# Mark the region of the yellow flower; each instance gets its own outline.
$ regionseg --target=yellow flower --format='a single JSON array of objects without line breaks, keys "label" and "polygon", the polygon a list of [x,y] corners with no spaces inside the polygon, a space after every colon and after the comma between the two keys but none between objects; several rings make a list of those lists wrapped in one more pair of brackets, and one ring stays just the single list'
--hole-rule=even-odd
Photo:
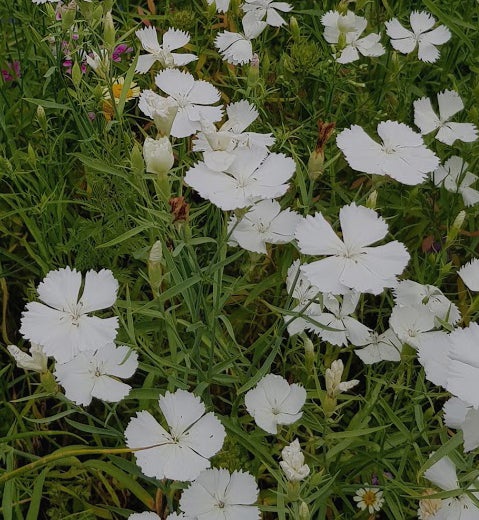
[{"label": "yellow flower", "polygon": [[[103,95],[105,100],[112,100],[112,95],[116,104],[118,104],[123,90],[125,81],[123,77],[117,77],[113,82],[111,86],[111,90],[106,87],[103,91]],[[125,101],[129,101],[134,98],[139,97],[140,93],[140,89],[135,82],[131,82],[131,83],[126,94]]]}]

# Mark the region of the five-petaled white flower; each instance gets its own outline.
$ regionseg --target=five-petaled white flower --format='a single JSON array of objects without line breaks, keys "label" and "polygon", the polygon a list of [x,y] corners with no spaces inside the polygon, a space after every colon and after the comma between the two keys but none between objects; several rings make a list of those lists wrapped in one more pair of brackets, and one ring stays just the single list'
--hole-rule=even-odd
[{"label": "five-petaled white flower", "polygon": [[377,132],[383,143],[378,143],[374,140],[359,125],[352,125],[350,129],[345,129],[337,135],[337,144],[345,156],[351,168],[366,173],[382,175],[388,175],[400,182],[409,185],[415,185],[421,183],[425,180],[428,173],[433,171],[439,166],[439,160],[435,154],[425,146],[422,136],[403,123],[392,121],[385,121],[378,123]]},{"label": "five-petaled white flower", "polygon": [[209,459],[221,449],[226,433],[221,423],[212,412],[205,413],[205,407],[200,398],[189,392],[180,389],[173,393],[168,392],[159,399],[159,405],[169,427],[170,432],[163,428],[148,411],[137,412],[137,417],[132,418],[125,431],[126,444],[129,448],[138,449],[135,453],[138,465],[146,476],[155,477],[160,480],[164,478],[183,481],[193,481],[205,469],[210,467]]},{"label": "five-petaled white flower", "polygon": [[[322,299],[323,307],[323,311],[311,317],[319,324],[317,325],[311,322],[307,324],[306,328],[319,336],[325,341],[338,346],[347,345],[348,341],[353,345],[358,346],[364,345],[369,338],[369,328],[364,325],[350,315],[354,313],[359,301],[360,293],[353,291],[349,291],[341,297],[328,293],[323,294]],[[327,330],[331,328],[337,330]]]},{"label": "five-petaled white flower", "polygon": [[256,387],[248,391],[245,396],[245,404],[248,412],[254,419],[257,425],[267,432],[273,434],[277,434],[277,425],[287,425],[295,422],[302,417],[301,409],[305,402],[306,398],[306,391],[302,386],[295,384],[289,384],[282,376],[271,374],[267,374],[258,383]]},{"label": "five-petaled white flower", "polygon": [[259,114],[255,107],[246,100],[241,100],[226,106],[226,112],[228,116],[228,120],[217,130],[214,124],[202,122],[202,129],[197,135],[193,145],[193,151],[203,151],[203,158],[208,167],[217,171],[223,171],[228,168],[235,159],[234,150],[240,148],[246,148],[251,149],[257,147],[262,148],[266,148],[274,144],[275,140],[271,134],[262,134],[254,132],[243,132],[247,127],[256,120]]},{"label": "five-petaled white flower", "polygon": [[229,167],[223,171],[214,171],[204,162],[200,162],[188,170],[184,178],[185,183],[194,189],[204,198],[209,200],[214,204],[224,210],[230,210],[244,208],[251,205],[260,200],[280,197],[286,192],[289,186],[287,182],[293,175],[296,168],[294,160],[282,154],[273,153],[269,154],[265,148],[254,148],[250,149],[238,149],[234,152],[235,158]]},{"label": "five-petaled white flower", "polygon": [[52,356],[60,363],[68,361],[81,351],[96,350],[113,341],[118,327],[118,317],[113,317],[102,319],[88,314],[94,311],[108,308],[115,303],[118,288],[118,284],[110,270],[103,269],[99,272],[87,271],[82,291],[82,274],[74,269],[67,267],[58,270],[50,271],[37,288],[39,299],[45,303],[33,302],[28,303],[22,317],[20,331],[25,338],[42,346],[46,355]]},{"label": "five-petaled white flower", "polygon": [[479,258],[476,258],[464,265],[459,269],[457,274],[459,275],[464,283],[470,290],[475,292],[479,291]]},{"label": "five-petaled white flower", "polygon": [[366,510],[372,515],[381,509],[384,503],[383,492],[376,488],[372,488],[367,487],[358,489],[353,499],[357,503],[357,507],[362,510]]},{"label": "five-petaled white flower", "polygon": [[469,165],[461,158],[457,156],[451,156],[446,162],[433,172],[432,176],[434,183],[438,186],[443,186],[448,191],[452,193],[457,193],[461,194],[465,205],[470,206],[477,204],[479,201],[479,191],[470,187],[478,180],[478,177],[467,170]]},{"label": "five-petaled white flower", "polygon": [[242,6],[243,11],[246,13],[245,18],[249,21],[248,19],[257,20],[261,20],[265,19],[267,25],[275,27],[280,27],[286,23],[286,22],[281,15],[279,15],[278,11],[284,12],[288,12],[292,10],[292,6],[286,2],[280,2],[273,0],[245,0],[246,3]]},{"label": "five-petaled white flower", "polygon": [[41,345],[32,342],[29,351],[30,355],[25,352],[14,345],[8,345],[7,348],[9,352],[15,360],[18,367],[27,370],[34,371],[40,373],[44,373],[48,371],[48,358],[45,354]]},{"label": "five-petaled white flower", "polygon": [[373,364],[382,361],[400,361],[401,357],[402,343],[392,329],[389,328],[382,334],[372,331],[364,348],[353,350],[365,364]]},{"label": "five-petaled white flower", "polygon": [[279,464],[287,479],[292,482],[300,481],[306,478],[310,473],[310,469],[308,465],[304,463],[304,455],[301,450],[299,441],[297,438],[287,446],[284,447],[281,453],[282,460]]},{"label": "five-petaled white flower", "polygon": [[404,306],[396,305],[393,309],[389,320],[389,324],[399,339],[404,343],[406,343],[416,349],[420,346],[422,338],[435,328],[435,317],[426,306]]},{"label": "five-petaled white flower", "polygon": [[457,140],[465,142],[472,142],[477,140],[477,129],[473,123],[461,123],[449,121],[453,116],[464,109],[464,105],[459,95],[456,91],[446,90],[437,94],[437,99],[439,111],[439,118],[432,106],[430,98],[424,97],[414,101],[414,120],[415,124],[420,130],[423,135],[428,134],[439,129],[435,138],[444,144],[451,145]]},{"label": "five-petaled white flower", "polygon": [[374,210],[352,203],[341,208],[339,218],[341,225],[343,241],[338,237],[321,213],[307,217],[298,225],[295,235],[301,252],[310,255],[319,255],[328,257],[300,267],[302,271],[312,284],[319,288],[322,292],[329,292],[337,295],[348,293],[351,288],[361,293],[379,294],[386,288],[397,286],[397,275],[401,274],[409,260],[409,255],[403,244],[395,241],[380,246],[370,247],[375,243],[384,238],[388,231],[387,224]]},{"label": "five-petaled white flower", "polygon": [[203,470],[198,477],[188,488],[184,490],[180,499],[180,509],[187,515],[198,520],[259,520],[261,515],[258,507],[253,505],[257,499],[259,491],[254,477],[249,472],[235,471],[231,474],[225,469],[214,469]]},{"label": "five-petaled white flower", "polygon": [[[437,514],[432,518],[435,520],[474,520],[479,517],[479,509],[467,494],[465,493],[456,496],[443,499],[441,506]],[[452,460],[446,455],[424,472],[424,477],[430,481],[436,486],[444,491],[452,491],[460,488],[459,483],[457,478],[456,467]],[[471,487],[475,489],[479,483],[477,480]],[[471,492],[475,497],[479,497],[479,492]]]},{"label": "five-petaled white flower", "polygon": [[149,71],[153,64],[157,61],[165,68],[177,67],[185,65],[197,59],[197,56],[190,54],[183,54],[171,52],[184,46],[190,41],[190,36],[187,32],[172,28],[168,29],[163,36],[162,44],[160,45],[158,39],[158,35],[155,27],[150,26],[136,31],[136,35],[139,39],[143,48],[148,54],[139,55],[135,72],[144,74]]},{"label": "five-petaled white flower", "polygon": [[201,128],[200,120],[205,120],[209,122],[215,122],[220,120],[222,116],[222,108],[218,106],[208,106],[220,100],[220,92],[214,86],[207,82],[202,80],[195,80],[193,76],[187,72],[183,72],[177,69],[165,69],[158,74],[155,79],[156,85],[172,99],[176,102],[178,109],[171,128],[171,135],[178,138],[187,137],[193,134]]},{"label": "five-petaled white flower", "polygon": [[440,54],[436,46],[446,43],[451,38],[451,33],[447,27],[441,25],[431,30],[436,22],[435,18],[430,13],[414,11],[410,15],[410,23],[412,31],[404,28],[398,20],[394,18],[386,23],[386,31],[391,40],[391,44],[394,49],[404,54],[410,54],[418,45],[418,56],[419,60],[430,63],[436,62]]},{"label": "five-petaled white flower", "polygon": [[297,213],[288,209],[282,211],[279,203],[274,200],[263,200],[252,206],[242,218],[238,220],[237,216],[232,215],[228,223],[229,245],[238,246],[249,251],[267,254],[266,243],[279,244],[284,244],[292,241],[294,237],[294,231],[301,218]]},{"label": "five-petaled white flower", "polygon": [[253,58],[253,53],[251,40],[259,36],[266,27],[267,23],[256,19],[250,20],[243,18],[243,29],[244,33],[225,31],[220,33],[216,36],[214,44],[225,61],[234,65],[240,65],[251,62]]},{"label": "five-petaled white flower", "polygon": [[425,308],[431,312],[435,317],[454,326],[460,319],[461,315],[456,305],[447,298],[438,287],[428,284],[420,284],[411,280],[404,280],[399,282],[398,286],[393,291],[396,304],[406,307],[411,306]]},{"label": "five-petaled white flower", "polygon": [[131,377],[138,367],[138,355],[126,346],[116,346],[112,343],[104,346],[96,351],[81,352],[68,362],[56,364],[54,375],[59,383],[64,387],[66,397],[77,404],[85,406],[89,405],[94,397],[107,402],[120,402],[129,392],[132,387],[120,381],[117,378],[125,379]]}]

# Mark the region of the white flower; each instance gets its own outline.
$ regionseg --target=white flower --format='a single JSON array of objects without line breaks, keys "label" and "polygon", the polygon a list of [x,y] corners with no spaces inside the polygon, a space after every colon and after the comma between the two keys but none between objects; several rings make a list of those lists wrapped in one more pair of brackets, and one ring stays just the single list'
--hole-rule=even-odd
[{"label": "white flower", "polygon": [[[465,492],[461,495],[454,497],[442,499],[442,505],[437,514],[432,518],[436,520],[474,520],[479,517],[479,509]],[[456,467],[450,458],[446,456],[442,458],[434,464],[424,473],[424,477],[430,481],[436,486],[445,491],[451,491],[459,488],[459,483],[457,478]],[[476,488],[478,483],[474,483],[472,487]],[[477,498],[479,493],[473,493]]]},{"label": "white flower", "polygon": [[402,343],[392,329],[388,328],[384,333],[380,334],[371,331],[366,347],[354,351],[365,364],[373,364],[382,361],[400,361],[401,355]]},{"label": "white flower", "polygon": [[301,218],[297,213],[288,209],[282,211],[279,202],[272,200],[264,200],[253,205],[243,217],[238,221],[237,217],[233,215],[228,222],[229,244],[234,246],[238,245],[243,248],[249,251],[266,254],[266,243],[279,244],[284,244],[292,241],[294,237],[294,232],[297,225]]},{"label": "white flower", "polygon": [[468,263],[464,265],[459,269],[457,274],[460,276],[466,286],[472,291],[479,291],[479,258],[477,258],[472,260]]},{"label": "white flower", "polygon": [[162,135],[169,135],[179,107],[178,103],[172,98],[168,97],[168,98],[163,97],[150,90],[145,90],[141,92],[138,105],[141,111],[147,116],[154,120],[155,124]]},{"label": "white flower", "polygon": [[263,134],[252,132],[243,132],[247,127],[256,120],[259,114],[255,107],[246,100],[241,100],[227,106],[226,111],[229,119],[217,130],[213,124],[202,122],[202,129],[197,135],[193,145],[193,151],[203,151],[203,159],[209,168],[216,171],[223,171],[229,167],[234,160],[235,156],[232,152],[238,148],[246,148],[251,149],[257,147],[266,148],[274,144],[275,140],[270,134]]},{"label": "white flower", "polygon": [[[286,288],[291,297],[298,300],[298,304],[291,309],[291,312],[300,313],[313,319],[322,312],[322,306],[315,301],[320,291],[317,287],[311,285],[307,278],[301,273],[300,269],[301,265],[299,260],[295,260],[289,268],[287,273]],[[287,323],[287,330],[290,335],[298,334],[304,331],[310,324],[307,319],[299,316],[294,316],[286,315],[284,319]]]},{"label": "white flower", "polygon": [[382,141],[381,145],[375,141],[359,125],[352,125],[350,129],[345,129],[337,135],[337,145],[344,154],[349,165],[355,170],[372,174],[383,175],[388,175],[400,182],[409,185],[415,185],[421,183],[425,180],[427,173],[434,171],[439,166],[439,161],[436,155],[425,146],[422,137],[405,124],[393,121],[385,121],[378,123],[377,132]]},{"label": "white flower", "polygon": [[345,45],[336,61],[343,64],[352,62],[358,60],[361,54],[364,56],[379,56],[384,54],[385,50],[380,42],[380,34],[370,34],[366,37],[360,38],[367,26],[367,22],[366,18],[356,15],[348,10],[346,15],[342,15],[337,11],[329,11],[322,17],[321,22],[325,27],[324,36],[327,42],[335,45],[339,43],[341,35],[343,37]]},{"label": "white flower", "polygon": [[449,392],[472,405],[477,409],[479,408],[479,351],[478,347],[479,341],[479,324],[471,322],[469,326],[463,329],[457,329],[450,334],[451,348],[449,352],[450,361],[446,387]]},{"label": "white flower", "polygon": [[400,340],[416,349],[420,346],[421,340],[424,334],[434,329],[435,325],[435,319],[433,314],[425,307],[413,306],[404,307],[397,305],[393,309],[389,320],[389,324]]},{"label": "white flower", "polygon": [[391,45],[398,51],[404,54],[410,54],[418,45],[418,56],[419,60],[430,63],[436,62],[439,57],[439,52],[436,46],[446,43],[451,38],[451,33],[447,27],[441,25],[431,30],[436,22],[435,18],[427,12],[413,11],[410,15],[410,23],[412,31],[404,28],[396,18],[386,22],[386,31],[391,40]]},{"label": "white flower", "polygon": [[320,255],[328,257],[301,267],[302,271],[312,284],[316,286],[323,292],[330,292],[334,294],[345,294],[351,289],[364,293],[380,294],[385,288],[397,285],[396,276],[400,274],[409,261],[409,255],[403,244],[393,241],[381,246],[369,247],[385,237],[388,231],[387,224],[374,210],[352,204],[341,208],[339,217],[343,241],[335,234],[331,226],[320,213],[307,217],[298,225],[295,235],[301,252],[310,255]]},{"label": "white flower", "polygon": [[90,312],[107,308],[115,304],[118,287],[118,283],[109,269],[98,272],[90,270],[86,274],[82,292],[82,274],[69,266],[48,273],[37,289],[39,299],[45,303],[33,302],[28,303],[22,317],[20,333],[32,342],[41,344],[46,355],[53,356],[59,363],[69,361],[80,351],[99,349],[114,340],[118,326],[118,317],[102,319],[94,316],[88,316]]},{"label": "white flower", "polygon": [[128,518],[128,520],[161,520],[161,519],[156,513],[150,512],[143,512],[141,513],[135,513],[131,514]]},{"label": "white flower", "polygon": [[438,169],[434,171],[432,176],[434,183],[438,186],[444,186],[447,191],[454,193],[461,193],[465,206],[471,206],[479,203],[479,191],[469,187],[477,181],[478,177],[467,170],[469,165],[461,158],[457,156],[452,156],[442,165]]},{"label": "white flower", "polygon": [[359,380],[342,381],[342,377],[344,370],[344,366],[342,360],[339,359],[332,362],[330,368],[326,369],[325,376],[325,383],[327,395],[331,398],[336,398],[340,394],[348,391],[358,384],[359,384]]},{"label": "white flower", "polygon": [[466,123],[448,122],[453,116],[464,109],[464,105],[458,93],[451,90],[446,90],[437,94],[437,99],[439,110],[439,118],[432,107],[430,98],[424,97],[414,101],[414,121],[416,126],[421,129],[421,134],[428,134],[439,129],[435,138],[444,144],[451,145],[457,140],[465,142],[472,142],[477,140],[477,129],[473,123]]},{"label": "white flower", "polygon": [[7,348],[9,352],[15,360],[18,367],[27,370],[34,371],[40,373],[44,373],[48,371],[48,358],[45,354],[41,345],[32,342],[30,349],[30,355],[21,350],[16,345],[8,345]]},{"label": "white flower", "polygon": [[371,57],[377,57],[383,55],[385,52],[384,46],[380,43],[380,34],[372,33],[360,39],[360,36],[366,26],[359,32],[350,32],[346,33],[346,47],[341,52],[340,56],[335,60],[339,63],[344,64],[353,62],[360,59],[360,55]]},{"label": "white flower", "polygon": [[159,398],[159,406],[166,420],[170,431],[165,430],[148,411],[137,412],[137,417],[132,418],[125,431],[126,445],[133,449],[144,448],[135,452],[137,463],[145,475],[159,479],[167,478],[172,480],[189,481],[196,479],[202,470],[210,467],[209,459],[221,449],[226,435],[225,429],[212,412],[205,413],[205,407],[200,398],[191,393],[180,389],[173,393],[168,392]]},{"label": "white flower", "polygon": [[[341,297],[328,293],[323,294],[322,300],[323,306],[323,311],[311,317],[324,327],[311,322],[307,324],[306,328],[319,336],[325,341],[338,346],[347,345],[348,341],[355,346],[365,345],[369,337],[369,328],[350,316],[355,310],[359,300],[360,294],[355,291],[349,291]],[[328,328],[336,329],[338,330],[328,330]]]},{"label": "white flower", "polygon": [[136,31],[135,34],[139,39],[143,48],[148,54],[139,55],[135,72],[144,74],[149,71],[153,64],[157,61],[164,67],[168,68],[182,66],[196,60],[197,56],[190,54],[182,54],[170,52],[185,46],[190,40],[190,35],[186,32],[176,29],[170,28],[164,33],[161,46],[159,43],[157,31],[155,27],[150,26]]},{"label": "white flower", "polygon": [[293,482],[305,479],[310,473],[310,469],[308,465],[304,463],[304,456],[300,447],[299,440],[295,439],[292,443],[284,447],[281,453],[282,460],[279,464],[285,475],[288,480]]},{"label": "white flower", "polygon": [[242,208],[249,206],[260,200],[280,197],[287,191],[288,187],[287,181],[291,178],[295,171],[296,167],[294,160],[282,154],[270,153],[265,149],[256,148],[252,149],[239,149],[235,151],[235,159],[225,171],[215,171],[208,167],[205,162],[200,162],[188,170],[184,179],[185,183],[194,189],[204,198],[209,200],[214,204],[224,210],[230,210]]},{"label": "white flower", "polygon": [[384,499],[382,496],[383,492],[378,489],[365,487],[360,489],[356,491],[356,495],[352,498],[357,503],[357,507],[362,510],[366,510],[372,515],[377,511],[381,509],[384,503]]},{"label": "white flower", "polygon": [[217,35],[214,43],[224,60],[234,65],[239,65],[251,62],[253,55],[251,40],[259,36],[268,24],[266,22],[260,21],[255,18],[249,19],[245,17],[242,22],[244,34],[236,32],[225,31]]},{"label": "white flower", "polygon": [[201,128],[200,121],[203,119],[210,122],[215,122],[220,120],[222,116],[222,108],[217,106],[208,106],[220,100],[220,92],[212,85],[205,81],[195,79],[190,73],[180,71],[177,69],[165,69],[158,74],[155,79],[156,85],[176,102],[178,109],[171,128],[171,134],[175,137],[187,137],[193,134]]},{"label": "white flower", "polygon": [[174,163],[174,157],[171,143],[168,137],[165,136],[158,139],[154,139],[147,137],[143,146],[143,154],[146,166],[146,172],[162,175],[167,173],[172,167]]},{"label": "white flower", "polygon": [[138,355],[125,345],[117,347],[113,344],[107,344],[97,351],[80,352],[72,359],[65,363],[57,363],[54,374],[58,382],[64,387],[66,397],[77,404],[85,406],[89,405],[94,397],[107,402],[120,402],[129,392],[132,387],[120,381],[117,378],[125,379],[131,377],[138,367]]},{"label": "white flower", "polygon": [[246,14],[245,17],[253,17],[258,20],[262,20],[265,19],[267,25],[275,27],[280,27],[286,23],[286,22],[277,11],[288,12],[292,10],[292,6],[285,2],[279,2],[272,0],[245,0],[246,3],[242,6],[243,10]]},{"label": "white flower", "polygon": [[208,5],[213,5],[211,4],[215,3],[217,11],[218,12],[223,12],[223,13],[227,12],[229,8],[230,0],[207,0]]},{"label": "white flower", "polygon": [[394,294],[394,299],[397,305],[404,306],[411,306],[425,308],[431,312],[435,317],[454,326],[460,320],[461,315],[456,305],[445,296],[440,289],[432,285],[427,284],[423,285],[411,280],[405,280],[399,282],[398,286],[393,290]]},{"label": "white flower", "polygon": [[261,515],[258,507],[251,505],[256,502],[259,491],[255,479],[251,474],[241,471],[235,471],[231,474],[225,469],[215,469],[204,470],[199,476],[188,488],[184,490],[180,499],[180,509],[187,515],[198,520],[259,520]]},{"label": "white flower", "polygon": [[296,384],[290,385],[282,376],[271,374],[267,374],[258,383],[256,387],[248,391],[245,396],[245,404],[248,412],[254,419],[257,425],[267,432],[273,434],[277,434],[277,425],[288,425],[293,423],[300,419],[302,415],[301,409],[305,402],[306,398],[306,392],[304,388]]},{"label": "white flower", "polygon": [[418,359],[425,371],[426,379],[432,382],[436,385],[446,387],[447,385],[447,378],[449,373],[450,361],[448,355],[451,349],[450,335],[443,331],[434,331],[421,335],[418,347]]},{"label": "white flower", "polygon": [[458,398],[452,397],[445,403],[443,408],[444,412],[444,424],[449,427],[462,430],[464,442],[464,451],[469,452],[479,447],[479,411],[475,409],[469,404]]},{"label": "white flower", "polygon": [[326,41],[331,44],[338,44],[341,36],[345,37],[349,32],[357,32],[360,19],[362,18],[355,15],[352,11],[348,10],[344,16],[337,11],[330,10],[323,15],[321,19],[321,23],[325,27],[323,35]]}]

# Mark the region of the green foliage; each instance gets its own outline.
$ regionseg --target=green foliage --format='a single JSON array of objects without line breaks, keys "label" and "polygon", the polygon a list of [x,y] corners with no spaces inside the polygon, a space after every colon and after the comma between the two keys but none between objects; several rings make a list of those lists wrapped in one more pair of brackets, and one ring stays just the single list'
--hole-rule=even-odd
[{"label": "green foliage", "polygon": [[[130,417],[141,408],[156,413],[158,395],[181,387],[195,392],[221,419],[229,434],[221,452],[211,461],[214,466],[251,471],[261,485],[259,504],[265,519],[299,519],[300,499],[307,504],[312,519],[361,518],[351,498],[357,488],[377,478],[387,500],[381,518],[399,520],[416,518],[418,498],[428,485],[421,475],[432,462],[428,454],[450,455],[463,471],[474,471],[473,454],[462,455],[460,433],[451,437],[439,415],[447,394],[428,383],[414,355],[404,351],[400,364],[361,365],[351,348],[340,349],[314,340],[314,351],[307,354],[302,337],[288,337],[283,314],[291,303],[284,284],[288,267],[300,255],[292,244],[271,248],[266,256],[227,246],[227,214],[205,201],[183,183],[184,174],[198,158],[191,150],[191,139],[173,140],[176,163],[168,178],[172,197],[184,196],[191,208],[187,222],[176,222],[154,176],[145,172],[140,150],[146,135],[154,136],[154,128],[133,102],[123,99],[108,112],[103,95],[120,75],[144,88],[152,88],[155,73],[134,76],[134,61],[140,47],[134,33],[145,19],[161,29],[173,26],[193,33],[188,49],[200,57],[187,68],[196,76],[220,88],[224,103],[247,99],[256,105],[261,115],[251,130],[272,133],[277,140],[273,150],[293,157],[298,166],[290,189],[280,203],[305,215],[320,211],[336,226],[339,207],[352,201],[363,204],[376,192],[376,209],[387,219],[391,236],[406,244],[412,259],[403,277],[441,286],[446,294],[458,294],[465,324],[479,316],[479,308],[457,284],[456,268],[478,253],[477,209],[467,207],[465,223],[454,239],[447,241],[453,221],[464,207],[461,197],[438,188],[429,181],[418,187],[407,187],[387,178],[375,178],[350,170],[332,138],[325,148],[324,174],[312,181],[306,168],[317,139],[317,121],[334,122],[338,130],[356,123],[372,133],[379,121],[390,119],[413,125],[412,101],[448,89],[457,89],[465,103],[464,119],[478,124],[478,6],[473,2],[424,0],[423,5],[454,33],[434,67],[393,51],[383,33],[386,55],[340,66],[322,36],[321,15],[338,5],[328,0],[295,0],[294,23],[281,29],[268,28],[255,42],[260,61],[259,70],[224,63],[214,48],[214,39],[219,30],[240,30],[239,1],[232,0],[232,11],[223,17],[201,1],[129,2],[79,2],[74,35],[67,23],[55,20],[54,4],[35,5],[29,0],[5,0],[0,6],[0,69],[18,59],[22,77],[0,83],[0,292],[1,307],[0,422],[0,516],[6,520],[118,520],[147,509],[165,513],[176,508],[181,485],[145,478],[124,446],[123,431]],[[121,323],[118,341],[138,351],[141,363],[128,397],[115,405],[95,401],[87,410],[70,403],[53,382],[16,368],[5,348],[9,343],[24,344],[18,329],[25,302],[35,298],[34,288],[49,270],[69,265],[80,270],[110,268],[121,283],[117,308]],[[282,428],[276,437],[263,434],[244,410],[244,394],[270,371],[305,386],[309,395],[301,424]],[[104,44],[103,17],[112,3],[116,44],[125,43],[134,50],[102,74],[81,73],[78,50],[99,52]],[[283,446],[299,437],[312,472],[294,497],[277,464]],[[327,417],[323,410],[325,370],[339,355],[347,367],[344,378],[362,381],[354,393],[341,395],[334,415]],[[418,2],[373,0],[349,5],[375,28],[393,16],[405,21]],[[363,296],[356,317],[379,333],[386,329],[391,306],[390,293],[377,297]],[[479,164],[478,147],[456,144],[454,149],[475,171]],[[67,74],[61,42],[70,47],[74,70]],[[427,143],[442,158],[451,153],[447,147],[426,137]],[[156,243],[162,257],[153,261],[149,254]]]}]

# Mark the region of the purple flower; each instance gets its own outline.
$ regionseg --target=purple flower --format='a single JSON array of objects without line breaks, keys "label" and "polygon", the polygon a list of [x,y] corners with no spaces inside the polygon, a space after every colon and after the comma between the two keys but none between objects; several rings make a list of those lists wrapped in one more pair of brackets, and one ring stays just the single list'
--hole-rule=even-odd
[{"label": "purple flower", "polygon": [[112,54],[112,60],[115,62],[120,62],[122,58],[121,59],[121,55],[126,53],[130,53],[133,51],[133,47],[129,47],[125,44],[121,44],[117,46],[116,46]]},{"label": "purple flower", "polygon": [[17,80],[21,77],[20,63],[17,59],[16,61],[6,63],[6,68],[1,70],[2,79],[6,82],[11,82]]}]

